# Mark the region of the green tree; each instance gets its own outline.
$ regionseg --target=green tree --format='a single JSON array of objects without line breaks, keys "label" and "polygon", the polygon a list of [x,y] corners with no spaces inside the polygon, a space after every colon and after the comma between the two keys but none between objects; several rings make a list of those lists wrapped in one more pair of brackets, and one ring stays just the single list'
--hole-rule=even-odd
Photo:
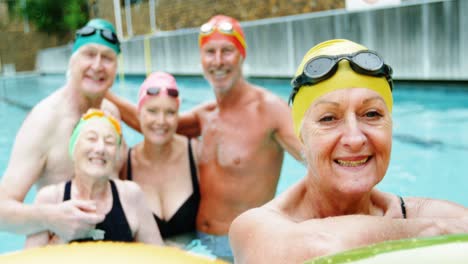
[{"label": "green tree", "polygon": [[22,16],[27,16],[30,22],[34,24],[39,31],[40,31],[62,35],[69,33],[84,25],[88,19],[88,5],[86,0],[59,0],[61,1],[53,0],[20,0],[16,2],[17,12]]}]

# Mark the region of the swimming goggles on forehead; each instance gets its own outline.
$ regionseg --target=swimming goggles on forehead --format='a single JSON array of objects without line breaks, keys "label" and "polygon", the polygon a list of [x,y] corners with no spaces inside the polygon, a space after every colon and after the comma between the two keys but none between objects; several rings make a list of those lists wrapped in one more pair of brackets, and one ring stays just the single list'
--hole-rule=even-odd
[{"label": "swimming goggles on forehead", "polygon": [[[154,96],[159,95],[161,92],[163,88],[161,87],[151,87],[146,90],[147,95]],[[176,98],[179,96],[179,92],[177,89],[173,88],[165,88],[166,91],[168,96],[175,98]]]},{"label": "swimming goggles on forehead", "polygon": [[200,27],[200,35],[201,37],[210,35],[216,30],[221,33],[221,34],[234,36],[241,44],[242,46],[246,47],[246,45],[244,39],[234,28],[233,24],[229,22],[225,21],[217,23],[213,23],[209,22],[204,24]]},{"label": "swimming goggles on forehead", "polygon": [[292,103],[296,94],[303,85],[313,85],[325,80],[328,79],[335,74],[338,68],[338,63],[342,60],[346,58],[354,72],[361,74],[378,77],[386,77],[392,91],[393,83],[391,76],[393,72],[391,67],[389,65],[385,64],[383,60],[376,52],[368,50],[360,51],[355,53],[333,56],[321,55],[323,56],[314,57],[305,64],[303,72],[291,81],[291,85],[293,89],[289,98],[289,102]]},{"label": "swimming goggles on forehead", "polygon": [[110,115],[109,115],[105,113],[101,110],[95,109],[90,109],[82,116],[82,120],[88,120],[94,117],[103,117],[107,118],[114,128],[120,137],[122,134],[120,123],[119,121]]},{"label": "swimming goggles on forehead", "polygon": [[97,33],[98,32],[100,33],[101,37],[110,43],[119,45],[120,43],[117,36],[113,31],[106,29],[100,29],[88,26],[86,26],[76,31],[76,36],[85,37],[93,35]]}]

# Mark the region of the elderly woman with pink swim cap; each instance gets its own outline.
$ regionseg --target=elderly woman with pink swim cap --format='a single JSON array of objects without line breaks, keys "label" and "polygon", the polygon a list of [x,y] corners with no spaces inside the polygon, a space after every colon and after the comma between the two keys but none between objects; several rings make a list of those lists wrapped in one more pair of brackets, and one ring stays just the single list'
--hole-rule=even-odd
[{"label": "elderly woman with pink swim cap", "polygon": [[[154,219],[158,225],[163,239],[167,239],[181,241],[180,235],[195,233],[195,224],[200,198],[197,169],[194,152],[196,142],[186,137],[176,134],[180,101],[179,91],[174,76],[164,72],[154,72],[145,79],[140,88],[138,96],[137,114],[144,140],[129,150],[126,164],[120,173],[120,178],[130,180],[139,184],[145,193],[149,205],[153,212]],[[191,239],[185,235],[186,240]]]},{"label": "elderly woman with pink swim cap", "polygon": [[290,98],[296,135],[303,143],[303,152],[307,165],[307,173],[304,178],[264,206],[247,211],[235,219],[230,229],[230,240],[236,263],[299,263],[315,257],[388,240],[468,232],[468,209],[446,201],[409,197],[403,198],[393,194],[378,191],[375,187],[385,176],[389,164],[392,141],[392,70],[377,53],[349,40],[335,39],[318,44],[307,52],[292,81],[293,90]]}]

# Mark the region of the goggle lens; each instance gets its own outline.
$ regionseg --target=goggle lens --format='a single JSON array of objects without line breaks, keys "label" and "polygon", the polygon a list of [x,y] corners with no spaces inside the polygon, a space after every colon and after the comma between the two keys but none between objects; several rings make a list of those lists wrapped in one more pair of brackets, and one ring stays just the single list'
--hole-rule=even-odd
[{"label": "goggle lens", "polygon": [[313,61],[313,63],[307,63],[304,72],[309,78],[319,78],[321,77],[332,69],[334,65],[334,61],[330,58],[326,57],[320,57]]},{"label": "goggle lens", "polygon": [[92,27],[87,26],[85,27],[84,27],[80,29],[76,32],[76,35],[81,36],[87,36],[91,35],[95,33],[96,29]]},{"label": "goggle lens", "polygon": [[231,23],[227,22],[222,22],[218,25],[218,29],[222,32],[228,33],[232,33],[233,31],[233,25]]},{"label": "goggle lens", "polygon": [[93,27],[86,26],[78,30],[76,33],[77,36],[81,36],[85,37],[90,36],[94,34],[98,31],[99,31],[102,37],[107,41],[113,44],[117,44],[120,42],[119,41],[116,35],[111,30],[105,29],[97,29]]},{"label": "goggle lens", "polygon": [[[159,95],[161,91],[164,88],[158,87],[151,87],[147,89],[147,95],[154,96]],[[166,91],[168,96],[175,98],[177,98],[179,94],[178,90],[174,88],[167,88]]]},{"label": "goggle lens", "polygon": [[213,29],[213,25],[209,23],[204,23],[206,24],[203,24],[200,28],[201,33],[207,34],[211,32]]},{"label": "goggle lens", "polygon": [[219,24],[207,23],[203,24],[200,28],[200,32],[203,34],[209,34],[215,30],[216,29],[218,29],[220,32],[228,34],[232,34],[234,30],[234,28],[232,24],[228,22],[224,21],[225,22],[220,22]]},{"label": "goggle lens", "polygon": [[383,60],[376,54],[368,52],[360,52],[362,53],[358,53],[352,58],[353,62],[354,62],[362,68],[371,71],[376,71],[382,68],[383,64]]}]

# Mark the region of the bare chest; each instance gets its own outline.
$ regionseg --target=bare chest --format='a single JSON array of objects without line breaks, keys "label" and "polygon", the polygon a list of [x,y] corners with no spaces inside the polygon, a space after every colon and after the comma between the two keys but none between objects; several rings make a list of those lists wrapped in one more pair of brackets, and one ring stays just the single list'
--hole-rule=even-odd
[{"label": "bare chest", "polygon": [[37,186],[41,187],[46,185],[53,184],[65,181],[72,179],[74,174],[73,172],[74,170],[73,163],[70,156],[69,157],[68,148],[69,138],[72,131],[73,127],[62,127],[56,130],[58,132],[51,136],[49,143],[50,147],[47,153],[46,162],[43,171]]},{"label": "bare chest", "polygon": [[220,116],[214,113],[204,120],[202,126],[202,140],[200,145],[199,162],[201,164],[214,162],[223,167],[231,167],[248,166],[248,164],[258,159],[259,155],[267,155],[271,152],[277,151],[277,145],[273,137],[273,129],[269,127],[269,123],[262,119],[259,114],[246,112],[243,114],[233,115],[225,117]]}]

